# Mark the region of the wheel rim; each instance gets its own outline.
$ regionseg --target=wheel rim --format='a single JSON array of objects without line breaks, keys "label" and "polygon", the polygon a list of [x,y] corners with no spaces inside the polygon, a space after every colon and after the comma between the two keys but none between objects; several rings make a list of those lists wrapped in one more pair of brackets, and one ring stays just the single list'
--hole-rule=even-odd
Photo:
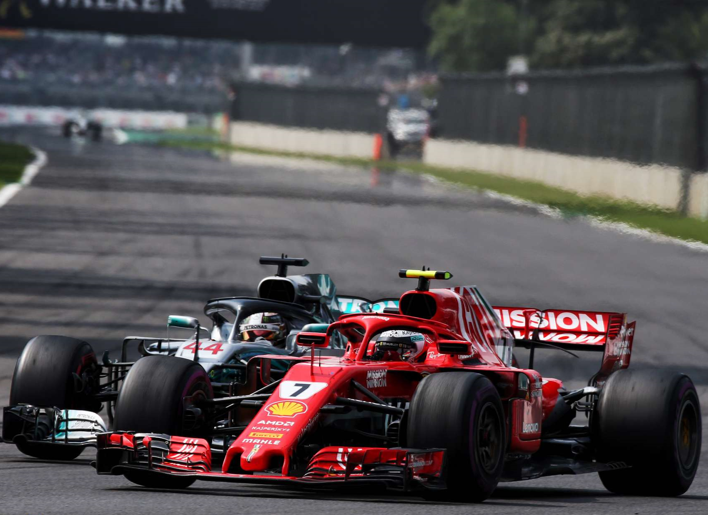
[{"label": "wheel rim", "polygon": [[678,454],[681,465],[685,470],[690,470],[694,464],[697,456],[698,440],[698,417],[696,407],[692,400],[689,400],[682,405],[679,420],[677,431],[677,442]]},{"label": "wheel rim", "polygon": [[183,436],[189,436],[199,433],[199,429],[203,429],[200,425],[204,423],[204,416],[195,416],[192,410],[198,404],[202,401],[212,398],[208,393],[208,385],[202,381],[198,381],[189,387],[186,393],[187,395],[183,398],[182,417],[180,424],[182,430]]},{"label": "wheel rim", "polygon": [[483,407],[479,417],[476,431],[475,452],[477,457],[477,461],[483,470],[487,473],[492,474],[498,466],[502,450],[501,426],[502,427],[500,416],[498,412],[493,404],[489,403]]}]

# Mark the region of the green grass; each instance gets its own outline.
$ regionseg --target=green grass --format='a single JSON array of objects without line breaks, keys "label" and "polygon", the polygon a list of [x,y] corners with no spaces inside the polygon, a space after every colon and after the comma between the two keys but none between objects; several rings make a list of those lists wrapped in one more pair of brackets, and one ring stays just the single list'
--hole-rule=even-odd
[{"label": "green grass", "polygon": [[626,201],[622,201],[600,196],[583,196],[538,182],[523,180],[486,173],[437,167],[414,162],[380,161],[358,158],[343,158],[302,153],[282,152],[235,146],[221,142],[193,141],[176,141],[164,140],[161,145],[206,150],[234,151],[265,155],[313,159],[339,164],[366,167],[377,167],[383,170],[403,170],[414,173],[431,175],[446,181],[474,189],[488,190],[556,208],[568,217],[579,216],[594,216],[606,221],[625,223],[634,227],[650,230],[657,233],[686,240],[708,243],[708,221],[682,216],[677,212]]},{"label": "green grass", "polygon": [[26,165],[33,160],[33,156],[30,150],[23,146],[15,144],[0,142],[0,188],[6,184],[19,181]]},{"label": "green grass", "polygon": [[182,129],[168,129],[165,133],[170,134],[184,136],[216,137],[216,138],[220,137],[220,133],[216,130],[209,127],[189,127]]}]

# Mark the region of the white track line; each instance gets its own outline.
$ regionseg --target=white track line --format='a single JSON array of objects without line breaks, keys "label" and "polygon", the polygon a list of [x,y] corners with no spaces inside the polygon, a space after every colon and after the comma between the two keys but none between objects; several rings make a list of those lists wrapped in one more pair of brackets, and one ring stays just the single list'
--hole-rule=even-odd
[{"label": "white track line", "polygon": [[113,131],[115,143],[118,145],[121,145],[126,144],[129,140],[129,136],[128,138],[127,133],[122,130],[118,128],[114,128]]},{"label": "white track line", "polygon": [[47,157],[46,153],[34,147],[30,147],[30,149],[36,158],[31,163],[27,165],[18,183],[11,183],[0,189],[0,208],[6,204],[24,187],[29,185],[41,168],[47,164]]}]

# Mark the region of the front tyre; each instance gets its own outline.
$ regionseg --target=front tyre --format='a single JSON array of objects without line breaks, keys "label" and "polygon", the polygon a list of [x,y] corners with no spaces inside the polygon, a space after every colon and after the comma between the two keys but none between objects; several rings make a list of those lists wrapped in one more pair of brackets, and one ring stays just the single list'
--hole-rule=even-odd
[{"label": "front tyre", "polygon": [[[90,396],[91,386],[98,384],[98,367],[95,353],[89,344],[81,340],[62,336],[38,336],[29,341],[24,348],[16,364],[11,385],[10,406],[26,404],[44,408],[74,409],[98,412],[102,405]],[[80,447],[55,447],[18,444],[18,449],[26,455],[47,460],[71,460],[79,456],[84,449]]]},{"label": "front tyre", "polygon": [[481,502],[490,496],[497,486],[503,470],[506,442],[505,418],[499,394],[491,382],[485,377],[479,374],[463,372],[448,372],[429,375],[419,384],[410,405],[408,428],[408,446],[419,449],[442,448],[447,449],[447,490],[443,492],[432,491],[426,492],[426,496],[447,500],[457,500],[467,502]]},{"label": "front tyre", "polygon": [[191,477],[184,477],[157,475],[148,471],[132,470],[124,472],[124,477],[129,481],[135,484],[148,488],[177,490],[188,488],[197,480]]},{"label": "front tyre", "polygon": [[687,375],[665,371],[631,370],[621,370],[611,375],[601,392],[596,414],[595,426],[599,450],[604,460],[625,461],[632,468],[598,473],[603,484],[611,493],[650,496],[677,496],[686,492],[693,482],[699,463],[702,439],[702,423],[699,400],[694,384]]},{"label": "front tyre", "polygon": [[[139,359],[129,372],[120,391],[115,408],[114,430],[121,430],[145,433],[160,433],[172,436],[203,437],[207,427],[197,424],[193,414],[198,410],[192,410],[193,404],[202,399],[213,399],[213,393],[211,383],[203,367],[197,363],[181,358],[165,356],[150,356]],[[173,476],[161,476],[140,471],[127,471],[124,476],[131,482],[151,488],[185,488],[191,485],[196,479]]]},{"label": "front tyre", "polygon": [[186,359],[168,356],[148,356],[138,360],[126,377],[116,402],[114,424],[114,430],[134,431],[144,433],[161,433],[173,436],[204,437],[199,428],[195,427],[190,418],[189,405],[202,399],[213,399],[213,391],[208,375],[200,364]]}]

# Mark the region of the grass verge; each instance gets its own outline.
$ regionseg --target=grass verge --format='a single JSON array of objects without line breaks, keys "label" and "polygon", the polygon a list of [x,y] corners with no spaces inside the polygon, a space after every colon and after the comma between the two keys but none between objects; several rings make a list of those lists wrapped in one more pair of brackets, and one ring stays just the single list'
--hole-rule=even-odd
[{"label": "grass verge", "polygon": [[24,146],[0,141],[0,187],[10,183],[19,181],[24,171],[25,166],[32,161],[33,155],[29,149]]},{"label": "grass verge", "polygon": [[216,130],[209,127],[187,127],[189,128],[177,129],[169,129],[165,132],[172,135],[183,136],[193,136],[211,138],[220,138],[220,133]]},{"label": "grass verge", "polygon": [[159,143],[164,146],[209,150],[236,151],[264,155],[312,159],[339,164],[366,167],[377,167],[384,170],[403,170],[414,173],[428,174],[450,182],[474,189],[488,190],[556,208],[568,217],[579,216],[590,216],[597,217],[605,221],[622,223],[668,236],[708,244],[708,220],[680,216],[679,212],[598,196],[583,196],[538,182],[523,180],[486,173],[437,167],[414,162],[380,161],[358,158],[345,158],[299,153],[272,151],[246,147],[240,147],[220,142],[194,141],[174,141],[167,139]]}]

